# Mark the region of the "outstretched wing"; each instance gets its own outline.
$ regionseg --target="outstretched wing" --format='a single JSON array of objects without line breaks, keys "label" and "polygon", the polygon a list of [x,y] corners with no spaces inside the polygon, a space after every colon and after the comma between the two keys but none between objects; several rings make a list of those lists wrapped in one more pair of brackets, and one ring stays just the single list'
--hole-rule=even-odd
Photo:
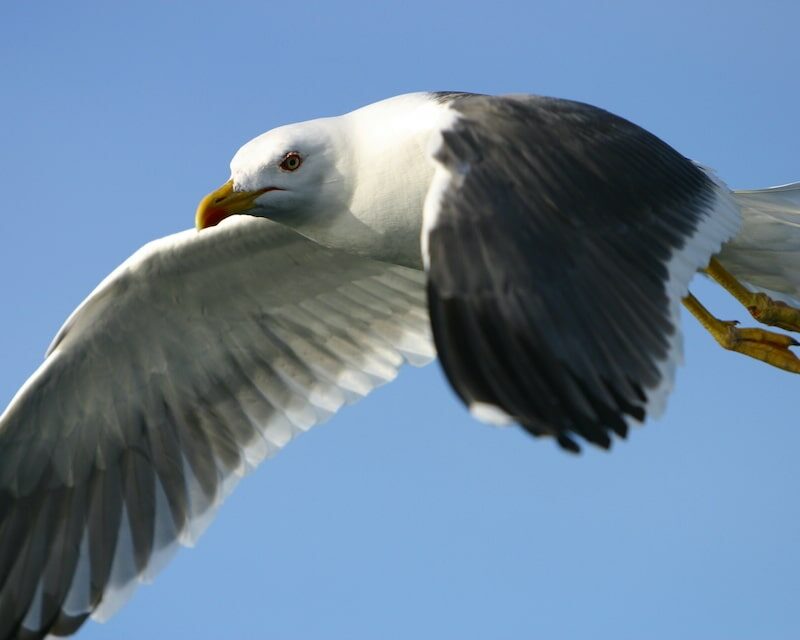
[{"label": "outstretched wing", "polygon": [[107,618],[140,580],[150,578],[178,543],[192,543],[238,478],[293,438],[395,376],[404,361],[422,365],[434,356],[426,310],[423,272],[376,262],[325,249],[280,226],[261,219],[240,218],[199,234],[191,230],[148,244],[112,273],[72,315],[54,342],[44,363],[22,388],[0,418],[0,638],[71,634],[90,614]]},{"label": "outstretched wing", "polygon": [[738,228],[739,214],[726,189],[659,139],[625,120],[588,105],[549,98],[457,95],[443,98],[453,119],[443,128],[434,159],[437,168],[424,208],[423,253],[426,260],[431,321],[438,353],[451,384],[477,417],[496,422],[515,421],[535,435],[552,434],[564,448],[578,450],[572,434],[607,448],[612,431],[625,436],[629,417],[639,421],[662,405],[680,355],[679,306],[691,278]]}]

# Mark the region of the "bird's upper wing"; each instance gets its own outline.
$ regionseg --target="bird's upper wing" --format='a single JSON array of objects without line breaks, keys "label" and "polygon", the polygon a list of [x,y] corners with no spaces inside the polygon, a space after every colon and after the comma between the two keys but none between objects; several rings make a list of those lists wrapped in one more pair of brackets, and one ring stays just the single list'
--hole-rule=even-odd
[{"label": "bird's upper wing", "polygon": [[112,273],[70,317],[38,371],[29,379],[0,418],[0,638],[69,634],[89,615],[108,616],[140,580],[151,576],[178,542],[191,543],[240,476],[293,438],[393,377],[405,360],[420,365],[434,356],[426,310],[423,273],[325,249],[269,221],[241,217],[199,234],[192,230],[148,244]]},{"label": "bird's upper wing", "polygon": [[574,434],[606,447],[612,431],[625,435],[629,416],[641,422],[648,411],[658,410],[672,380],[675,363],[680,356],[679,305],[691,278],[738,228],[739,212],[724,186],[654,136],[623,119],[584,104],[544,97],[445,96],[453,120],[442,128],[440,141],[433,153],[436,169],[424,210],[423,249],[429,275],[428,290],[432,328],[439,356],[452,385],[479,418],[518,422],[534,434],[553,434],[564,448],[577,449]]}]

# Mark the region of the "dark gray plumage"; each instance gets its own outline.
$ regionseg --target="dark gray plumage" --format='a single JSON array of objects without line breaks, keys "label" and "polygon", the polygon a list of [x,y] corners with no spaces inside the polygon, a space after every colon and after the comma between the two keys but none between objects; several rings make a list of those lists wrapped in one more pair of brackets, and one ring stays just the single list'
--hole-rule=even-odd
[{"label": "dark gray plumage", "polygon": [[435,159],[458,178],[445,190],[429,238],[429,304],[435,342],[446,374],[465,404],[484,403],[498,407],[534,434],[554,434],[565,449],[578,450],[573,434],[607,448],[611,431],[626,435],[626,415],[643,421],[649,393],[662,382],[657,364],[668,357],[669,338],[674,331],[667,288],[669,262],[713,206],[716,187],[704,172],[656,137],[624,119],[585,104],[541,97],[495,97],[445,93],[436,95],[461,115],[453,128],[446,130]]}]

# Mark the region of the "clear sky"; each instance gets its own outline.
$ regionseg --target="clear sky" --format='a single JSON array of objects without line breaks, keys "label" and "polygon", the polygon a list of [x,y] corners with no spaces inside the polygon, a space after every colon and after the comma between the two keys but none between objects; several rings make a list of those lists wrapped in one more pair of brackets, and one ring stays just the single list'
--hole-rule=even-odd
[{"label": "clear sky", "polygon": [[[87,624],[82,638],[251,638],[282,639],[534,638],[551,639],[797,638],[800,631],[800,420],[800,379],[719,349],[689,318],[684,318],[686,357],[665,416],[615,445],[611,453],[589,449],[577,459],[516,429],[493,429],[473,422],[448,388],[437,365],[403,371],[398,380],[303,437],[242,482],[195,549],[181,552],[152,585],[142,588],[107,625]],[[462,90],[493,93],[533,92],[577,99],[603,106],[650,129],[686,155],[714,168],[733,187],[757,187],[800,180],[797,1],[555,2],[182,2],[56,2],[0,3],[0,192],[3,202],[0,217],[0,404],[4,405],[35,367],[62,320],[111,269],[147,240],[191,226],[197,200],[227,179],[229,158],[244,141],[278,124],[339,113],[388,96],[414,90]],[[746,320],[744,312],[699,278],[692,289],[724,318]]]}]

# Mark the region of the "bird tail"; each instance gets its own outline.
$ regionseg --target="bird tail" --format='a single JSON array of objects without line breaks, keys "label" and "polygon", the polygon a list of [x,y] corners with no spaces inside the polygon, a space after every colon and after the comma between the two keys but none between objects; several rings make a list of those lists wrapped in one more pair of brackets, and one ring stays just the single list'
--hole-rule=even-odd
[{"label": "bird tail", "polygon": [[737,278],[756,290],[763,291],[773,297],[796,305],[800,304],[800,182],[765,189],[733,191],[742,213],[742,225],[739,234],[725,245],[718,258],[722,265]]}]

